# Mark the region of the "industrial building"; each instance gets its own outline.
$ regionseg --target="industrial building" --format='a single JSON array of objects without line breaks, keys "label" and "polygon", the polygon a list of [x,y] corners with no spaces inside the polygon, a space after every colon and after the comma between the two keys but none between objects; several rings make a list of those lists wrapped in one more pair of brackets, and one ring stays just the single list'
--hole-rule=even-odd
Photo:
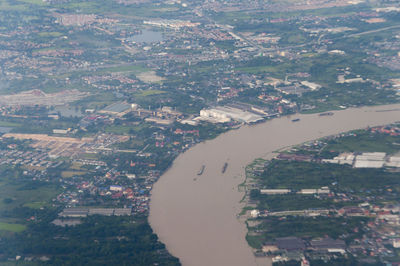
[{"label": "industrial building", "polygon": [[114,212],[114,209],[108,208],[90,208],[89,211],[88,215],[97,215],[112,216]]},{"label": "industrial building", "polygon": [[400,167],[400,156],[391,156],[385,164],[386,166],[391,167]]},{"label": "industrial building", "polygon": [[362,153],[361,155],[357,155],[355,159],[354,166],[356,168],[382,168],[385,162],[384,160],[386,156],[386,153],[380,152],[373,152],[371,153]]},{"label": "industrial building", "polygon": [[98,113],[106,114],[114,116],[121,117],[133,110],[135,107],[135,105],[134,104],[130,104],[123,102],[118,102],[113,104],[112,104],[101,110]]},{"label": "industrial building", "polygon": [[59,216],[64,217],[76,218],[79,217],[85,217],[87,216],[89,212],[87,208],[66,208],[68,209],[64,209],[59,215]]},{"label": "industrial building", "polygon": [[351,165],[355,168],[374,168],[391,167],[400,168],[400,156],[388,156],[383,152],[366,152],[361,154],[353,153],[344,153],[340,154],[332,159],[323,159],[322,162],[324,163],[347,164]]},{"label": "industrial building", "polygon": [[330,189],[327,187],[322,187],[318,189],[302,189],[298,192],[296,193],[305,195],[318,194],[328,194],[330,193]]},{"label": "industrial building", "polygon": [[251,123],[255,123],[264,120],[263,116],[236,108],[224,106],[220,106],[210,109],[204,109],[200,111],[200,120],[203,120],[216,123],[224,123],[229,122],[233,120],[238,122],[250,124]]},{"label": "industrial building", "polygon": [[174,122],[174,120],[169,119],[165,119],[153,117],[150,117],[143,119],[147,122],[155,123],[155,124],[167,126],[172,125]]},{"label": "industrial building", "polygon": [[114,216],[132,215],[132,209],[130,208],[90,208],[78,207],[76,208],[65,208],[59,215],[60,217],[71,218],[87,217],[89,215],[96,215],[111,216],[116,215]]},{"label": "industrial building", "polygon": [[262,194],[272,195],[285,194],[291,193],[291,190],[289,189],[261,189],[260,192]]},{"label": "industrial building", "polygon": [[313,91],[320,89],[322,86],[318,84],[312,82],[306,81],[302,81],[301,83],[302,85],[307,87],[311,89]]}]

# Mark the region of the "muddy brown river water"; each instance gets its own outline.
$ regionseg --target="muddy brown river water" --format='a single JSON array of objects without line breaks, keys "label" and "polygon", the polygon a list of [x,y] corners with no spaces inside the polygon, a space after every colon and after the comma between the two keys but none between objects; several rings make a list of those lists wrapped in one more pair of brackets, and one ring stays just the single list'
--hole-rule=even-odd
[{"label": "muddy brown river water", "polygon": [[[155,184],[152,191],[149,221],[154,231],[172,254],[180,259],[183,265],[196,266],[233,266],[270,265],[268,259],[256,260],[245,239],[246,231],[246,225],[237,219],[237,215],[243,206],[240,202],[244,193],[238,191],[238,185],[243,182],[245,177],[244,169],[250,162],[259,157],[270,158],[273,151],[315,139],[351,130],[392,123],[400,120],[400,104],[374,107],[368,107],[335,111],[333,116],[321,116],[317,114],[299,115],[277,118],[264,123],[251,126],[244,126],[239,129],[224,133],[215,139],[196,145],[176,158],[172,166]],[[205,170],[201,176],[196,175],[204,164]],[[225,162],[229,163],[226,171],[222,174],[222,169]],[[291,121],[298,118],[298,122]]]}]

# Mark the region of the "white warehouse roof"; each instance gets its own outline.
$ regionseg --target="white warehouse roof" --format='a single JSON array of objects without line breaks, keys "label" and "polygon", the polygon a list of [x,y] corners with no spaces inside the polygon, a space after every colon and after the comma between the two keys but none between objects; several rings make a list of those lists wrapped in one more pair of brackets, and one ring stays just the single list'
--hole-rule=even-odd
[{"label": "white warehouse roof", "polygon": [[384,161],[379,161],[361,160],[356,160],[355,164],[354,165],[355,168],[379,168],[383,167]]},{"label": "white warehouse roof", "polygon": [[229,118],[240,122],[249,123],[253,123],[265,119],[261,116],[250,112],[244,111],[241,110],[236,108],[219,106],[211,109],[205,110],[201,110],[200,115],[206,117],[213,117],[221,119],[225,119]]}]

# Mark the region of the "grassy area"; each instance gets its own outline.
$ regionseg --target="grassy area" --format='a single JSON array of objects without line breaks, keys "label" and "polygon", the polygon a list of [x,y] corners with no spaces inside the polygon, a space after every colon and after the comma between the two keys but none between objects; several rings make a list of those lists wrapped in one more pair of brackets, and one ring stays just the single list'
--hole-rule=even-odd
[{"label": "grassy area", "polygon": [[246,235],[246,239],[249,245],[253,248],[260,249],[262,247],[263,241],[264,239],[262,237],[248,234]]},{"label": "grassy area", "polygon": [[[97,159],[98,157],[98,155],[94,153],[84,153],[86,154],[81,154],[83,155],[79,156],[85,159]],[[74,169],[74,167],[71,167],[71,169]]]},{"label": "grassy area", "polygon": [[[267,72],[272,73],[278,73],[280,72],[280,68],[277,66],[253,66],[251,67],[241,67],[234,69],[237,71],[244,72],[252,74],[259,73]],[[281,77],[283,77],[283,73],[281,73]]]},{"label": "grassy area", "polygon": [[21,232],[25,230],[27,226],[19,224],[12,223],[14,224],[8,223],[0,222],[0,230],[8,231],[13,232]]},{"label": "grassy area", "polygon": [[14,5],[10,5],[8,1],[6,0],[0,0],[0,11],[22,11],[27,9],[28,7],[26,5],[18,4]]},{"label": "grassy area", "polygon": [[48,4],[45,1],[41,0],[19,0],[17,1],[22,2],[28,4],[40,5],[43,6]]},{"label": "grassy area", "polygon": [[135,96],[140,97],[144,97],[149,96],[163,94],[167,92],[160,90],[144,90],[137,94],[135,94]]},{"label": "grassy area", "polygon": [[116,125],[112,125],[107,127],[103,130],[108,133],[123,134],[127,134],[129,133],[131,128],[130,126]]},{"label": "grassy area", "polygon": [[38,207],[40,202],[41,206],[43,203],[48,202],[53,198],[60,192],[60,188],[54,186],[49,184],[36,182],[28,180],[19,180],[19,175],[18,171],[13,170],[9,168],[5,170],[3,168],[0,174],[0,213],[4,211],[9,211],[13,212],[14,208],[19,208],[23,206],[30,207]]},{"label": "grassy area", "polygon": [[269,196],[262,195],[260,198],[260,202],[257,207],[259,209],[263,209],[271,211],[290,211],[306,209],[323,208],[329,208],[333,206],[337,207],[341,207],[344,205],[341,203],[339,204],[335,203],[331,200],[324,200],[318,199],[312,196],[298,195],[267,195]]},{"label": "grassy area", "polygon": [[75,176],[84,175],[88,172],[82,171],[62,171],[61,176],[64,178],[69,178]]},{"label": "grassy area", "polygon": [[46,202],[40,201],[38,202],[29,202],[24,204],[23,207],[27,207],[33,209],[39,209],[45,206],[46,204]]},{"label": "grassy area", "polygon": [[0,126],[3,127],[19,127],[21,124],[13,122],[4,121],[0,121]]},{"label": "grassy area", "polygon": [[120,143],[115,144],[114,146],[118,148],[123,150],[126,149],[136,149],[140,148],[144,146],[144,140],[133,139],[126,142]]},{"label": "grassy area", "polygon": [[250,238],[252,245],[256,244],[261,241],[265,241],[280,237],[292,236],[303,237],[321,237],[327,235],[335,239],[344,234],[354,234],[354,228],[359,227],[361,222],[369,220],[363,217],[344,218],[340,217],[336,218],[328,217],[319,217],[315,218],[303,217],[290,217],[290,216],[285,219],[281,219],[276,217],[271,217],[266,220],[265,219],[261,225],[255,227],[254,229],[259,229],[265,232],[261,236],[255,237],[255,239]]},{"label": "grassy area", "polygon": [[73,106],[77,106],[82,109],[82,105],[86,110],[86,108],[101,109],[115,102],[117,99],[113,93],[109,92],[103,92],[101,93],[95,93],[95,94],[80,100],[72,103]]},{"label": "grassy area", "polygon": [[320,113],[328,111],[337,110],[341,110],[341,108],[337,105],[325,104],[327,105],[316,106],[316,108],[309,110],[304,110],[300,112],[303,114],[311,114]]},{"label": "grassy area", "polygon": [[58,37],[64,34],[61,33],[59,32],[41,32],[37,34],[41,37]]},{"label": "grassy area", "polygon": [[141,66],[133,65],[124,65],[122,66],[108,67],[99,69],[95,72],[105,73],[110,72],[125,72],[140,73],[145,72],[150,70],[146,68]]},{"label": "grassy area", "polygon": [[97,3],[86,1],[88,2],[81,2],[71,1],[71,2],[60,4],[60,7],[63,7],[71,9],[89,10],[95,9],[97,5],[95,4]]},{"label": "grassy area", "polygon": [[400,151],[400,146],[395,144],[400,142],[400,137],[397,137],[380,134],[373,134],[363,131],[355,131],[355,136],[350,136],[344,137],[337,140],[331,140],[328,144],[324,149],[324,151],[328,151],[332,150],[340,152],[385,152],[390,154]]}]

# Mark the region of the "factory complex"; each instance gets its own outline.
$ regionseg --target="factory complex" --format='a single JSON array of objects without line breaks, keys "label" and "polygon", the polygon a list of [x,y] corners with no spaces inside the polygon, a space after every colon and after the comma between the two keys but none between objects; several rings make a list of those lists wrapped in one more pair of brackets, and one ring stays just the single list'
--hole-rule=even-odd
[{"label": "factory complex", "polygon": [[326,163],[347,164],[351,165],[355,168],[374,168],[391,167],[400,168],[400,155],[387,156],[385,152],[365,152],[363,153],[342,153],[332,159],[323,159],[322,162]]}]

